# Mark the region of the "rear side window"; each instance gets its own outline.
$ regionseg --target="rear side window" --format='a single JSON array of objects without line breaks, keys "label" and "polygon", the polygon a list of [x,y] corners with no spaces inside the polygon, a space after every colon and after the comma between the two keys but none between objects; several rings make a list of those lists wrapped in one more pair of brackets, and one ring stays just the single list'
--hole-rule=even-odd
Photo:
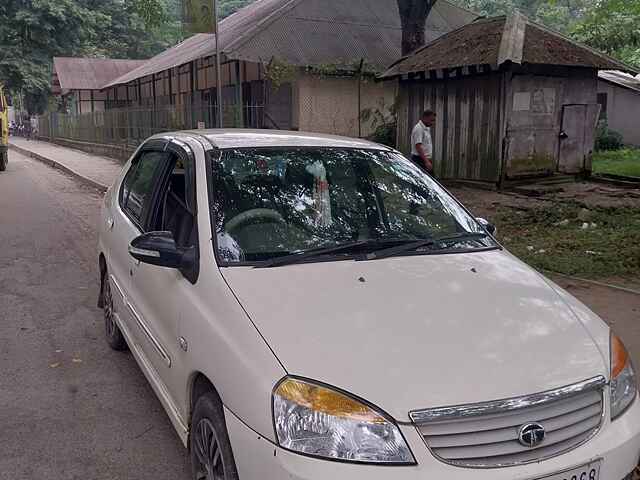
[{"label": "rear side window", "polygon": [[121,207],[137,224],[143,224],[143,217],[151,200],[159,167],[163,164],[170,154],[166,152],[154,151],[142,152],[142,154],[131,168],[125,177],[123,184],[121,196]]}]

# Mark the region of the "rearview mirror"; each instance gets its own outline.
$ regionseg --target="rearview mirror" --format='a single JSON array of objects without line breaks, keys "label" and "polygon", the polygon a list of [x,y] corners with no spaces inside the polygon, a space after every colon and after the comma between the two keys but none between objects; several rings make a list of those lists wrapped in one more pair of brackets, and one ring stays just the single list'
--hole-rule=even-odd
[{"label": "rearview mirror", "polygon": [[495,225],[491,223],[487,220],[483,218],[477,218],[476,220],[479,222],[490,235],[495,236],[497,232],[497,228]]},{"label": "rearview mirror", "polygon": [[128,250],[130,255],[137,260],[143,263],[167,268],[180,269],[183,265],[184,250],[178,248],[174,240],[172,232],[152,232],[146,233],[134,239],[131,243]]}]

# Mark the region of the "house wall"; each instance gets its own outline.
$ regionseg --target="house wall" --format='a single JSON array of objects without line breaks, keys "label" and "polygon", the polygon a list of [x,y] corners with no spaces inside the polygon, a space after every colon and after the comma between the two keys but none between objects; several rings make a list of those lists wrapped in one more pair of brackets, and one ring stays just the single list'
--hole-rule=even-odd
[{"label": "house wall", "polygon": [[622,134],[625,143],[636,146],[640,146],[640,127],[638,120],[640,113],[640,92],[616,85],[612,83],[600,80],[598,83],[598,94],[606,94],[606,111],[602,117],[607,119],[608,127]]},{"label": "house wall", "polygon": [[[135,80],[126,85],[117,86],[107,89],[105,93],[114,106],[123,106],[127,104],[149,106],[154,105],[154,88],[156,103],[159,107],[174,104],[180,106],[190,102],[190,97],[194,92],[196,101],[200,100],[203,92],[216,88],[215,59],[211,57],[197,59],[192,62]],[[238,62],[233,61],[221,64],[221,81],[224,89],[233,88],[238,82]],[[262,72],[260,64],[248,62],[239,62],[239,70],[242,83],[248,83],[262,79]],[[230,90],[223,98],[223,103],[232,103],[235,98],[235,90]]]},{"label": "house wall", "polygon": [[432,138],[434,145],[434,167],[437,177],[445,179],[459,179],[492,182],[498,182],[500,175],[501,141],[501,111],[503,74],[499,73],[488,73],[479,76],[402,82],[398,105],[398,147],[407,157],[411,151],[410,135],[414,125],[418,122],[423,111],[428,109],[436,112],[436,124],[432,129]]},{"label": "house wall", "polygon": [[[358,85],[358,79],[354,77],[332,77],[304,73],[299,76],[295,84],[296,91],[294,98],[297,105],[297,126],[300,130],[357,137],[359,136]],[[395,104],[398,85],[394,82],[386,82],[382,83],[371,80],[363,80],[361,92],[361,110],[372,109],[379,109],[385,112]],[[373,132],[371,121],[361,121],[361,137],[369,137]]]},{"label": "house wall", "polygon": [[[398,104],[398,144],[401,151],[409,156],[411,150],[410,135],[422,112],[429,108],[437,113],[436,125],[432,128],[435,173],[441,178],[493,182],[500,182],[505,179],[559,172],[576,173],[591,169],[590,157],[593,150],[597,112],[596,89],[596,71],[587,69],[533,68],[514,67],[500,71],[451,76],[451,72],[439,73],[440,78],[419,79],[402,81]],[[564,105],[584,105],[584,114],[580,124],[584,127],[584,137],[577,146],[579,161],[563,163],[559,137],[562,126]]]},{"label": "house wall", "polygon": [[76,113],[82,114],[105,111],[105,106],[106,94],[99,90],[82,90],[80,91],[76,91],[74,96],[76,103]]},{"label": "house wall", "polygon": [[[505,178],[514,178],[533,175],[552,174],[557,171],[574,174],[591,169],[591,155],[594,147],[597,110],[597,97],[596,93],[597,71],[590,69],[572,69],[548,67],[538,67],[526,70],[519,66],[507,74],[507,100],[505,104],[506,129],[505,134]],[[581,158],[577,163],[569,162],[566,153],[568,143],[561,145],[560,135],[563,125],[564,106],[585,105],[585,113],[581,120],[585,134],[572,148],[579,150],[578,154]]]}]

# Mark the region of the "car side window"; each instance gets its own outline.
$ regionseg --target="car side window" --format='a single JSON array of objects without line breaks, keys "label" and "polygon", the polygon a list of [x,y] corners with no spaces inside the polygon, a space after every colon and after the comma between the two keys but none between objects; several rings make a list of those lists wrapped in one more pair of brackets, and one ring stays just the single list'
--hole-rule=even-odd
[{"label": "car side window", "polygon": [[144,214],[151,199],[156,180],[159,167],[163,165],[169,154],[161,151],[146,151],[137,159],[125,177],[123,184],[121,195],[121,207],[137,224],[142,225],[144,218]]},{"label": "car side window", "polygon": [[189,205],[190,185],[187,172],[193,169],[192,160],[189,156],[174,156],[170,165],[168,176],[164,181],[160,191],[156,198],[158,203],[154,209],[155,220],[151,223],[155,230],[171,232],[177,245],[182,248],[188,248],[196,245],[196,224],[195,213]]}]

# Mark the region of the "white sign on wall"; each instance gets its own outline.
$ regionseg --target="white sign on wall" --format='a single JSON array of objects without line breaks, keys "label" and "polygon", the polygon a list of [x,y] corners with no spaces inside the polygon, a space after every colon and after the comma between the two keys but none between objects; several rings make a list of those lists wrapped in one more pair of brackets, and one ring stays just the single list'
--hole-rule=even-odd
[{"label": "white sign on wall", "polygon": [[514,102],[513,111],[530,111],[531,107],[531,92],[514,92]]},{"label": "white sign on wall", "polygon": [[541,88],[531,91],[515,92],[513,110],[517,112],[530,112],[533,114],[542,114],[542,115],[555,113],[556,107],[556,90],[553,88]]},{"label": "white sign on wall", "polygon": [[534,91],[532,95],[532,113],[537,114],[551,114],[555,113],[556,95],[556,90],[552,88],[541,88]]}]

